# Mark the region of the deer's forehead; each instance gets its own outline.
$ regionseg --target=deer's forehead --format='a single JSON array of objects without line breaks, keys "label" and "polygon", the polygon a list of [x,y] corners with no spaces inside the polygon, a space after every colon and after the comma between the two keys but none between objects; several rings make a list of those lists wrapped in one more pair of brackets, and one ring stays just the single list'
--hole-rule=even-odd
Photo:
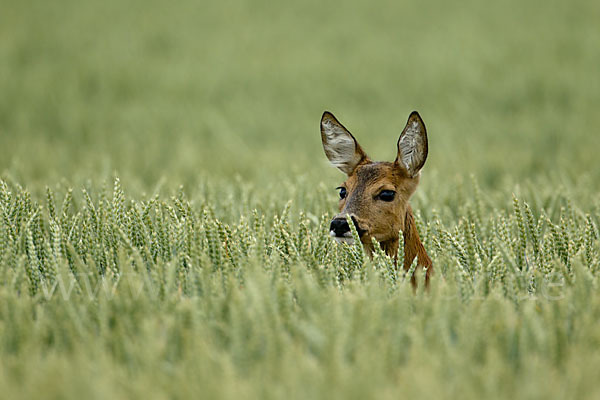
[{"label": "deer's forehead", "polygon": [[400,178],[397,170],[392,163],[383,163],[373,163],[357,167],[357,168],[353,175],[350,177],[349,181],[353,186],[365,188],[372,185],[381,184],[388,184],[395,185]]}]

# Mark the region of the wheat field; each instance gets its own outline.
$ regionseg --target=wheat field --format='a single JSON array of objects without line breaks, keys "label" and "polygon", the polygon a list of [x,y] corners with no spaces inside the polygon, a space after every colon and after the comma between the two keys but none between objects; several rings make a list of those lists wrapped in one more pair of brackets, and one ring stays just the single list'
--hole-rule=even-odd
[{"label": "wheat field", "polygon": [[[0,397],[10,399],[153,398],[362,399],[432,398],[451,399],[599,399],[600,341],[600,169],[596,158],[600,147],[599,5],[590,1],[413,2],[275,2],[234,0],[218,2],[94,1],[3,1],[0,28]],[[322,111],[332,110],[374,159],[394,160],[399,134],[411,110],[419,110],[429,131],[429,155],[418,190],[412,199],[418,230],[436,269],[427,292],[418,269],[419,289],[412,290],[409,276],[380,251],[370,259],[359,245],[336,244],[327,234],[343,174],[328,165],[320,140],[318,124]]]}]

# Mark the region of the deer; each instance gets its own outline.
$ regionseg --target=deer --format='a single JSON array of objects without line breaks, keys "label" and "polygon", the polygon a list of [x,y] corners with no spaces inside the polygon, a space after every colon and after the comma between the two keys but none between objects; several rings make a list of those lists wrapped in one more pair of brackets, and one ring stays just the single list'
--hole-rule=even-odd
[{"label": "deer", "polygon": [[[429,287],[429,280],[433,270],[432,262],[421,241],[417,230],[413,213],[409,200],[417,188],[420,178],[420,172],[425,163],[428,153],[428,144],[426,127],[418,112],[414,111],[409,115],[406,125],[397,141],[397,155],[394,162],[372,161],[349,130],[342,125],[331,112],[325,111],[322,116],[320,126],[322,143],[325,153],[331,164],[347,175],[347,179],[339,186],[339,213],[331,220],[329,233],[336,241],[353,244],[353,237],[348,220],[352,221],[365,252],[372,258],[374,250],[373,239],[378,242],[381,249],[398,265],[399,233],[403,233],[404,251],[403,269],[408,271],[417,256],[417,266],[425,268],[425,286]],[[417,285],[414,272],[410,280],[414,289]]]}]

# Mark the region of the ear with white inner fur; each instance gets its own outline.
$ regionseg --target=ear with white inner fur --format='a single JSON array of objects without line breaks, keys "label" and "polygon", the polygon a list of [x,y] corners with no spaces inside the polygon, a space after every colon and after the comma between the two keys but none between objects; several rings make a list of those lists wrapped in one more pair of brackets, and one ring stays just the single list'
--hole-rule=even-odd
[{"label": "ear with white inner fur", "polygon": [[426,129],[424,124],[419,114],[414,110],[409,117],[406,125],[397,143],[398,151],[397,157],[395,163],[404,168],[410,177],[416,177],[425,163],[428,152],[428,143]]},{"label": "ear with white inner fur", "polygon": [[332,165],[338,168],[347,175],[351,175],[357,165],[369,157],[367,156],[351,133],[329,112],[325,111],[321,119],[320,127],[322,142],[325,153]]}]

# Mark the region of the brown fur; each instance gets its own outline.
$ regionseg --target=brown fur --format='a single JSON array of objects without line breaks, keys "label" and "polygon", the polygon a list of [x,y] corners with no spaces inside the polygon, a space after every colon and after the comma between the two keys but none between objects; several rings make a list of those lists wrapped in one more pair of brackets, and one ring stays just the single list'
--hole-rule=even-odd
[{"label": "brown fur", "polygon": [[[371,238],[375,238],[385,252],[397,262],[399,243],[399,232],[402,231],[404,242],[404,269],[409,270],[416,256],[418,265],[427,269],[425,281],[427,286],[433,269],[432,262],[420,240],[409,201],[419,182],[419,171],[425,161],[427,154],[427,141],[425,127],[417,113],[413,113],[409,118],[406,130],[411,122],[416,120],[422,125],[425,149],[418,149],[423,159],[417,159],[417,169],[411,173],[400,158],[400,147],[398,151],[398,158],[393,162],[373,162],[364,152],[352,135],[342,126],[344,133],[354,139],[356,153],[353,158],[360,161],[355,165],[344,163],[344,170],[349,177],[341,186],[346,189],[347,196],[339,201],[339,214],[334,218],[344,218],[349,215],[354,217],[358,225],[362,244],[371,255],[373,250]],[[396,194],[392,202],[381,201],[377,196],[383,190],[394,190]],[[326,153],[331,144],[327,143],[322,127],[322,136]],[[333,115],[326,113],[328,119],[340,125]],[[411,278],[412,285],[416,288],[416,280],[414,274]]]}]

